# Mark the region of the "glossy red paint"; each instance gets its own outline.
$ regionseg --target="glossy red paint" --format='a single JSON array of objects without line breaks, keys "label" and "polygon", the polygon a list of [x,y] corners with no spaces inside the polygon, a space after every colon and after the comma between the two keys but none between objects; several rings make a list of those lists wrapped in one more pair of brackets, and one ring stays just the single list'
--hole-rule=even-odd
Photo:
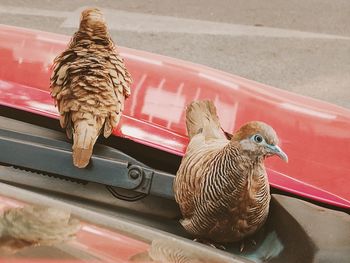
[{"label": "glossy red paint", "polygon": [[[18,258],[20,259],[0,259],[0,263],[101,263],[101,261],[97,260],[69,260],[51,259],[24,259]],[[120,263],[127,263],[131,261],[124,262],[126,261],[119,262],[121,261],[115,261],[113,262]],[[149,262],[144,262],[147,263]]]},{"label": "glossy red paint", "polygon": [[[70,247],[70,254],[72,255],[72,259],[57,259],[58,255],[50,255],[47,259],[47,253],[34,253],[37,257],[32,259],[27,257],[25,259],[7,256],[5,260],[0,258],[0,262],[48,262],[52,263],[57,262],[73,263],[82,262],[98,262],[121,263],[127,263],[132,256],[147,251],[149,248],[149,244],[114,231],[86,222],[81,222],[81,227],[75,239],[66,243],[64,243]],[[0,214],[7,209],[15,207],[23,207],[26,203],[0,195]],[[88,254],[88,260],[86,255],[82,256],[81,250]]]},{"label": "glossy red paint", "polygon": [[[0,259],[0,263],[101,263],[101,261],[99,260],[75,260],[49,259],[40,259],[34,258],[36,259],[19,258],[15,259],[11,259],[5,258],[7,259]],[[130,261],[125,262],[125,261],[119,262],[121,261],[115,261],[113,262],[122,263],[129,263]]]},{"label": "glossy red paint", "polygon": [[[266,164],[271,185],[277,188],[334,205],[350,208],[350,192],[347,185],[350,181],[350,111],[334,105],[288,92],[226,73],[175,59],[126,48],[120,48],[121,55],[125,58],[134,80],[131,97],[127,100],[125,114],[114,134],[178,155],[183,155],[188,141],[185,130],[185,120],[184,109],[189,102],[198,99],[214,99],[224,129],[231,132],[249,120],[260,120],[268,123],[274,127],[279,135],[282,147],[289,156],[289,163],[285,164],[277,158],[270,158]],[[51,117],[57,118],[57,112],[48,93],[50,66],[54,57],[66,47],[70,37],[43,32],[4,26],[0,26],[0,103],[9,106]]]}]

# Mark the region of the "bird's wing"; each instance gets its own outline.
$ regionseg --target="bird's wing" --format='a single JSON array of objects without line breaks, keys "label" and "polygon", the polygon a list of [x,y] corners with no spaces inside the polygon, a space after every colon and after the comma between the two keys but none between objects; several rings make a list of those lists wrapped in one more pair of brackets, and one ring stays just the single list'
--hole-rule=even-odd
[{"label": "bird's wing", "polygon": [[118,123],[120,119],[122,111],[124,110],[124,105],[125,99],[129,97],[131,93],[130,90],[130,86],[132,82],[131,75],[127,70],[125,66],[123,58],[121,58],[119,54],[115,52],[111,54],[107,63],[108,73],[113,84],[114,90],[115,95],[117,100],[117,107],[115,112],[111,113],[109,120],[106,121],[104,129],[104,136],[107,137],[111,134],[113,129]]},{"label": "bird's wing", "polygon": [[71,90],[67,84],[69,79],[70,65],[72,61],[76,58],[76,53],[70,50],[67,50],[60,55],[55,58],[52,70],[52,74],[50,80],[50,88],[51,94],[58,108],[60,115],[60,124],[62,128],[66,128],[68,138],[72,138],[71,118],[70,111],[71,103],[70,105]]},{"label": "bird's wing", "polygon": [[206,175],[204,170],[206,165],[205,163],[209,160],[229,142],[225,136],[221,128],[214,104],[210,101],[194,101],[187,107],[186,114],[186,124],[190,142],[187,148],[185,156],[183,158],[175,179],[174,185],[174,189],[176,200],[180,205],[181,211],[185,218],[192,216],[196,204],[195,199],[200,191],[200,186],[205,178]]},{"label": "bird's wing", "polygon": [[184,217],[188,218],[192,216],[196,205],[196,199],[201,191],[201,186],[207,175],[206,172],[207,162],[211,160],[215,154],[223,148],[229,142],[225,139],[216,139],[206,140],[204,134],[198,134],[193,137],[189,144],[185,155],[182,160],[181,164],[176,175],[174,183],[174,191],[176,200],[180,205],[181,211]]}]

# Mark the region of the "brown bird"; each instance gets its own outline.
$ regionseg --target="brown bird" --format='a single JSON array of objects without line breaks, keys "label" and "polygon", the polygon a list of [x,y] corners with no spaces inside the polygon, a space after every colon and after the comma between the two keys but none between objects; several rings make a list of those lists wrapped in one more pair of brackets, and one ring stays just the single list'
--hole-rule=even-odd
[{"label": "brown bird", "polygon": [[262,226],[268,214],[270,197],[268,181],[264,165],[264,159],[275,154],[287,162],[287,155],[277,146],[278,140],[276,133],[270,126],[262,122],[253,121],[244,125],[231,136],[227,137],[221,128],[214,104],[210,101],[198,101],[189,105],[186,114],[186,124],[190,141],[174,181],[175,199],[179,205],[184,219],[180,222],[188,232],[203,242],[211,244],[220,244],[237,241],[252,234]]},{"label": "brown bird", "polygon": [[0,218],[0,254],[11,254],[28,247],[43,245],[50,246],[64,242],[73,239],[80,228],[80,224],[79,220],[72,218],[70,212],[51,207],[39,206],[27,206],[22,208],[11,208],[5,211],[3,215]]},{"label": "brown bird", "polygon": [[149,250],[144,252],[139,253],[129,258],[129,262],[146,262],[169,263],[222,263],[237,262],[234,258],[232,260],[202,248],[192,247],[185,243],[173,238],[163,238],[159,239],[154,239],[151,244]]},{"label": "brown bird", "polygon": [[79,30],[74,35],[67,49],[61,54],[55,58],[54,62],[50,88],[52,96],[57,104],[60,115],[60,123],[62,128],[66,128],[67,137],[71,139],[73,134],[73,162],[76,167],[83,168],[88,164],[93,151],[93,147],[100,133],[103,128],[103,135],[107,138],[112,132],[113,128],[117,126],[124,108],[124,101],[130,94],[131,77],[125,66],[123,59],[119,55],[113,42],[108,32],[106,24],[101,11],[95,8],[92,8],[82,11]]}]

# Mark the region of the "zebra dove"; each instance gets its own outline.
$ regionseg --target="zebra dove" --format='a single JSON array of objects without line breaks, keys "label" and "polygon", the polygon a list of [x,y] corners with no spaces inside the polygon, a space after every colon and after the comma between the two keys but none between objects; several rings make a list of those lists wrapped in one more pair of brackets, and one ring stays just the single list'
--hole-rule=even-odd
[{"label": "zebra dove", "polygon": [[223,244],[241,240],[257,231],[264,223],[268,214],[270,197],[268,181],[264,165],[264,158],[275,155],[288,162],[287,156],[278,145],[278,138],[273,128],[263,122],[253,121],[246,124],[233,134],[228,136],[222,131],[214,104],[210,101],[198,101],[189,105],[186,114],[186,124],[190,141],[174,181],[175,198],[180,207],[183,217],[181,223],[185,230],[200,240],[210,244]]}]

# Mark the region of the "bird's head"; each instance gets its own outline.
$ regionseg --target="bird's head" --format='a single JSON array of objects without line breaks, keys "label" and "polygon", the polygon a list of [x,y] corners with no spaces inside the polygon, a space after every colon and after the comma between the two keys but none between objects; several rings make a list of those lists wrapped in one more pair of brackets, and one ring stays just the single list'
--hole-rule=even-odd
[{"label": "bird's head", "polygon": [[263,122],[253,121],[254,122],[249,122],[244,125],[233,135],[232,140],[237,142],[238,141],[243,151],[254,160],[257,159],[262,160],[270,156],[276,155],[286,162],[288,162],[288,157],[278,145],[279,141],[276,133],[272,127]]},{"label": "bird's head", "polygon": [[102,11],[97,8],[88,8],[84,10],[83,10],[81,14],[80,23],[80,28],[93,28],[97,26],[100,27],[102,26],[105,27],[105,21]]}]

